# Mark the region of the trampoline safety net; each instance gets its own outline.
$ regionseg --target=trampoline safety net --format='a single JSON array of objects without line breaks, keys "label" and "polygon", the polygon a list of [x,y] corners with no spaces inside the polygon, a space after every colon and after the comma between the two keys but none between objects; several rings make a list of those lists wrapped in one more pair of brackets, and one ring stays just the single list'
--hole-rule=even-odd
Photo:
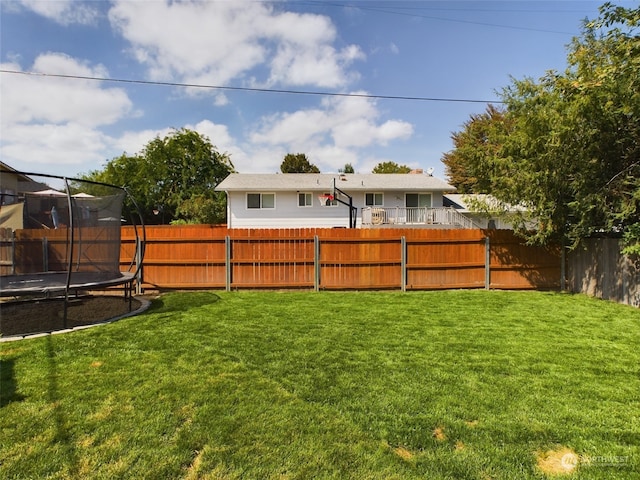
[{"label": "trampoline safety net", "polygon": [[120,271],[122,214],[126,191],[118,187],[79,180],[57,180],[62,184],[52,189],[49,183],[59,177],[28,175],[2,171],[2,203],[0,207],[0,292],[2,296],[61,291],[121,284],[131,280],[133,274]]}]

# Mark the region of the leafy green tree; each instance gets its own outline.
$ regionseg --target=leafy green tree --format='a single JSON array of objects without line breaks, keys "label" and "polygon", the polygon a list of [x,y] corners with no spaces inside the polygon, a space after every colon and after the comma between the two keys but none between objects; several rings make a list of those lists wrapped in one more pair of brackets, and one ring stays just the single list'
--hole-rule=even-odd
[{"label": "leafy green tree", "polygon": [[355,170],[351,163],[347,163],[341,171],[341,173],[350,174],[356,173],[355,172]]},{"label": "leafy green tree", "polygon": [[[628,9],[606,4],[600,8],[600,17],[594,21],[584,23],[581,36],[574,39],[569,48],[568,65],[563,73],[551,71],[537,81],[531,79],[515,80],[501,93],[505,104],[505,128],[492,128],[488,135],[489,151],[481,145],[475,155],[478,167],[473,174],[481,173],[492,195],[505,205],[522,205],[529,211],[529,219],[523,213],[514,228],[534,243],[563,242],[574,247],[584,238],[596,232],[624,232],[628,251],[640,245],[640,229],[635,227],[640,220],[640,38],[637,31],[640,21],[640,8]],[[531,229],[527,219],[535,220],[537,228]]]},{"label": "leafy green tree", "polygon": [[454,149],[444,154],[442,160],[445,165],[445,172],[450,184],[456,187],[458,193],[491,193],[491,173],[488,169],[492,160],[500,149],[503,135],[508,133],[508,126],[503,110],[490,104],[484,113],[472,115],[468,121],[464,123],[461,131],[452,133]]},{"label": "leafy green tree", "polygon": [[[172,132],[163,138],[155,138],[148,143],[140,154],[133,156],[123,155],[108,162],[103,170],[91,172],[82,178],[124,186],[135,199],[143,213],[144,221],[150,223],[165,223],[169,222],[190,223],[224,223],[226,213],[226,197],[223,192],[215,192],[214,187],[235,170],[228,155],[219,153],[207,138],[196,132],[186,129],[180,129]],[[133,208],[129,204],[126,208]]]},{"label": "leafy green tree", "polygon": [[386,174],[393,173],[407,173],[411,172],[411,168],[405,165],[399,165],[391,160],[386,162],[382,162],[378,164],[373,168],[372,173]]},{"label": "leafy green tree", "polygon": [[313,164],[311,164],[306,155],[301,153],[293,154],[290,153],[286,154],[282,163],[281,164],[280,169],[282,173],[320,173],[319,168]]}]

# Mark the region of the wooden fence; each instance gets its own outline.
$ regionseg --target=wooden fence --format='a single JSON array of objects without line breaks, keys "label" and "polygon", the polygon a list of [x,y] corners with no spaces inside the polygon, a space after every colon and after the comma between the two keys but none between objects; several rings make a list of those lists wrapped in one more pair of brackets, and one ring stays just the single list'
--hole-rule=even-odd
[{"label": "wooden fence", "polygon": [[571,292],[583,293],[605,299],[640,307],[640,269],[636,260],[621,254],[621,248],[619,239],[605,238],[593,238],[585,241],[583,245],[568,255],[568,287]]},{"label": "wooden fence", "polygon": [[[228,229],[224,227],[200,225],[196,226],[152,226],[147,228],[146,248],[143,272],[143,287],[156,289],[205,288],[235,289],[250,288],[315,289],[395,289],[408,290],[466,288],[523,289],[560,289],[565,283],[560,279],[565,273],[569,290],[640,307],[640,269],[635,261],[620,254],[619,241],[614,239],[590,239],[585,242],[585,248],[568,253],[564,270],[560,250],[526,246],[511,231],[456,229]],[[0,274],[5,275],[66,269],[68,233],[64,230],[22,230],[0,229]],[[112,269],[111,262],[117,255],[117,238],[103,238],[105,233],[86,231],[74,249],[84,269]],[[120,270],[128,270],[135,255],[135,232],[131,226],[121,229]]]},{"label": "wooden fence", "polygon": [[[55,229],[0,229],[0,274],[5,275],[64,271],[68,270],[71,238],[69,228]],[[76,270],[85,272],[90,271],[117,271],[123,258],[119,258],[121,247],[118,228],[86,227],[74,230],[72,262]]]},{"label": "wooden fence", "polygon": [[[250,288],[313,289],[394,289],[409,290],[465,288],[532,289],[559,289],[561,285],[561,258],[559,250],[525,246],[511,231],[455,229],[229,229],[217,226],[200,225],[196,226],[147,226],[142,285],[146,288],[219,288],[228,290]],[[133,229],[123,226],[121,253],[122,259],[130,259],[135,251],[135,235]]]}]

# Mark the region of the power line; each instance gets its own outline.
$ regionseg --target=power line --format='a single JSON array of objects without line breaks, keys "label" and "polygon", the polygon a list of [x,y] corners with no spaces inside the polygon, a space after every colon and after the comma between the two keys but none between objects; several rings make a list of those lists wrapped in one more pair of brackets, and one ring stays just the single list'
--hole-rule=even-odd
[{"label": "power line", "polygon": [[[324,6],[333,7],[350,8],[393,15],[427,19],[440,21],[469,24],[483,26],[535,32],[548,33],[574,36],[576,33],[570,32],[519,26],[499,24],[479,21],[449,18],[415,13],[416,12],[398,11],[398,9],[408,10],[408,7],[399,7],[395,5],[392,7],[376,7],[366,6],[356,3],[345,4],[343,3],[310,1],[308,2],[298,2],[303,5]],[[447,9],[459,12],[472,11],[483,11],[481,10],[465,10]],[[514,11],[525,13],[534,13],[533,11],[529,12],[523,11]],[[412,7],[411,10],[415,10],[419,7]],[[439,10],[437,9],[427,8],[430,10]],[[485,11],[490,12],[490,10]]]},{"label": "power line", "polygon": [[0,73],[33,76],[96,81],[131,84],[206,89],[254,92],[320,96],[346,97],[414,101],[443,102],[472,103],[504,103],[503,101],[497,100],[464,99],[416,96],[384,95],[370,94],[313,91],[282,89],[247,87],[225,86],[217,85],[195,84],[175,82],[153,81],[130,79],[97,77],[91,76],[57,74],[38,72],[0,69]]}]

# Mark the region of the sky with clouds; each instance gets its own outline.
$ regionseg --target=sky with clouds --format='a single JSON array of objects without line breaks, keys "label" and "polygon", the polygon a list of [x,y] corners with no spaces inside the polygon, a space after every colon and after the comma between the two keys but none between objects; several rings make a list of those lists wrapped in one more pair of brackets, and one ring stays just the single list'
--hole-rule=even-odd
[{"label": "sky with clouds", "polygon": [[2,161],[19,170],[73,177],[102,167],[109,160],[125,153],[136,154],[151,140],[176,128],[190,128],[207,136],[219,151],[228,153],[238,172],[276,172],[286,153],[303,153],[324,172],[336,172],[349,162],[360,173],[368,173],[377,163],[389,161],[425,169],[433,167],[436,176],[444,177],[441,155],[452,148],[451,133],[459,130],[470,115],[484,111],[486,103],[459,100],[491,101],[515,78],[542,76],[548,70],[566,68],[567,44],[579,33],[583,19],[597,17],[599,1],[366,1],[124,0],[102,1],[57,0],[0,0],[0,152]]}]

